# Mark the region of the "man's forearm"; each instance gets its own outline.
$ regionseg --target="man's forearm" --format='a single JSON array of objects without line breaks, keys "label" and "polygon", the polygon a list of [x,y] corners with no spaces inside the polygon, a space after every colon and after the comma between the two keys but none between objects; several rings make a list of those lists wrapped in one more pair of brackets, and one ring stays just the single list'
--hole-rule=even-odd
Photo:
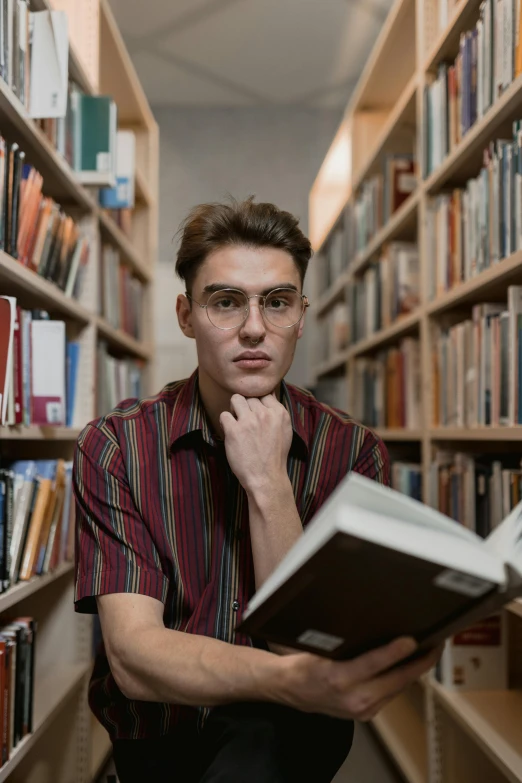
[{"label": "man's forearm", "polygon": [[128,698],[145,701],[162,702],[196,706],[213,706],[226,703],[246,700],[277,701],[277,688],[281,683],[282,675],[281,660],[272,653],[249,647],[231,645],[209,637],[189,634],[162,628],[153,627],[138,631],[124,639],[120,639],[110,658],[114,676],[120,688]]},{"label": "man's forearm", "polygon": [[280,484],[247,492],[249,512],[249,523],[256,584],[257,590],[276,567],[303,532],[302,524],[296,506],[291,485],[289,480],[285,475]]}]

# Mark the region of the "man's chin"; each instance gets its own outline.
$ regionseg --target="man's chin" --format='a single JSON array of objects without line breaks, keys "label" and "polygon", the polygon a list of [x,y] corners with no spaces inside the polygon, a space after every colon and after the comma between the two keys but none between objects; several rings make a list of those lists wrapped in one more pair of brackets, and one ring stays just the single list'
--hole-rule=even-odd
[{"label": "man's chin", "polygon": [[250,375],[236,380],[232,385],[233,389],[232,393],[236,393],[246,397],[259,398],[270,394],[274,392],[281,380],[276,378],[271,375],[270,377],[261,377],[258,375]]}]

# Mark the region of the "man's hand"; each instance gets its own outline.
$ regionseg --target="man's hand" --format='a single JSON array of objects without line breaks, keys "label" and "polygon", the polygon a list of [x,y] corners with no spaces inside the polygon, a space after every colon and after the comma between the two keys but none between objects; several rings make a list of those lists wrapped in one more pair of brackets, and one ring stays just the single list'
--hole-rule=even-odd
[{"label": "man's hand", "polygon": [[273,492],[276,487],[288,482],[287,469],[287,459],[292,439],[292,430],[290,417],[287,410],[271,394],[261,398],[247,398],[235,393],[231,399],[231,412],[223,412],[219,419],[225,435],[225,448],[230,467],[247,493],[254,493],[261,491]]},{"label": "man's hand", "polygon": [[390,669],[413,653],[417,647],[413,639],[402,638],[350,661],[332,661],[305,652],[287,656],[281,660],[286,669],[286,676],[282,678],[284,693],[278,692],[277,701],[283,700],[290,706],[306,712],[318,712],[341,718],[352,718],[362,721],[369,721],[383,707],[407,687],[435,665],[441,654],[441,647],[412,662]]}]

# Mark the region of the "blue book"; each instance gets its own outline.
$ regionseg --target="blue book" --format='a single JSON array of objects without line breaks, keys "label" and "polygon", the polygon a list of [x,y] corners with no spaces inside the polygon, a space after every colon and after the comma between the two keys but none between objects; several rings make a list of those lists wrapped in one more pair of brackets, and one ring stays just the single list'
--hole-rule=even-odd
[{"label": "blue book", "polygon": [[66,350],[66,426],[72,428],[74,416],[74,408],[76,396],[76,391],[79,361],[80,346],[78,342],[68,340]]}]

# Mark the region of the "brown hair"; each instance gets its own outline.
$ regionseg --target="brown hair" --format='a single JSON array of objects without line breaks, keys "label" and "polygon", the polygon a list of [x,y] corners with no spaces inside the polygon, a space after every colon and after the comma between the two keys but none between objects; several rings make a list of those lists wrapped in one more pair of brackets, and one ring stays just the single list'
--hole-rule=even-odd
[{"label": "brown hair", "polygon": [[187,290],[191,293],[193,283],[198,270],[210,253],[228,245],[241,245],[249,247],[271,247],[284,250],[290,254],[297,266],[303,283],[312,250],[310,242],[300,229],[298,219],[288,212],[281,210],[272,203],[255,203],[252,195],[246,200],[239,202],[231,198],[229,203],[215,203],[201,204],[193,208],[180,227],[181,241],[177,256],[176,271],[179,277],[185,281]]}]

